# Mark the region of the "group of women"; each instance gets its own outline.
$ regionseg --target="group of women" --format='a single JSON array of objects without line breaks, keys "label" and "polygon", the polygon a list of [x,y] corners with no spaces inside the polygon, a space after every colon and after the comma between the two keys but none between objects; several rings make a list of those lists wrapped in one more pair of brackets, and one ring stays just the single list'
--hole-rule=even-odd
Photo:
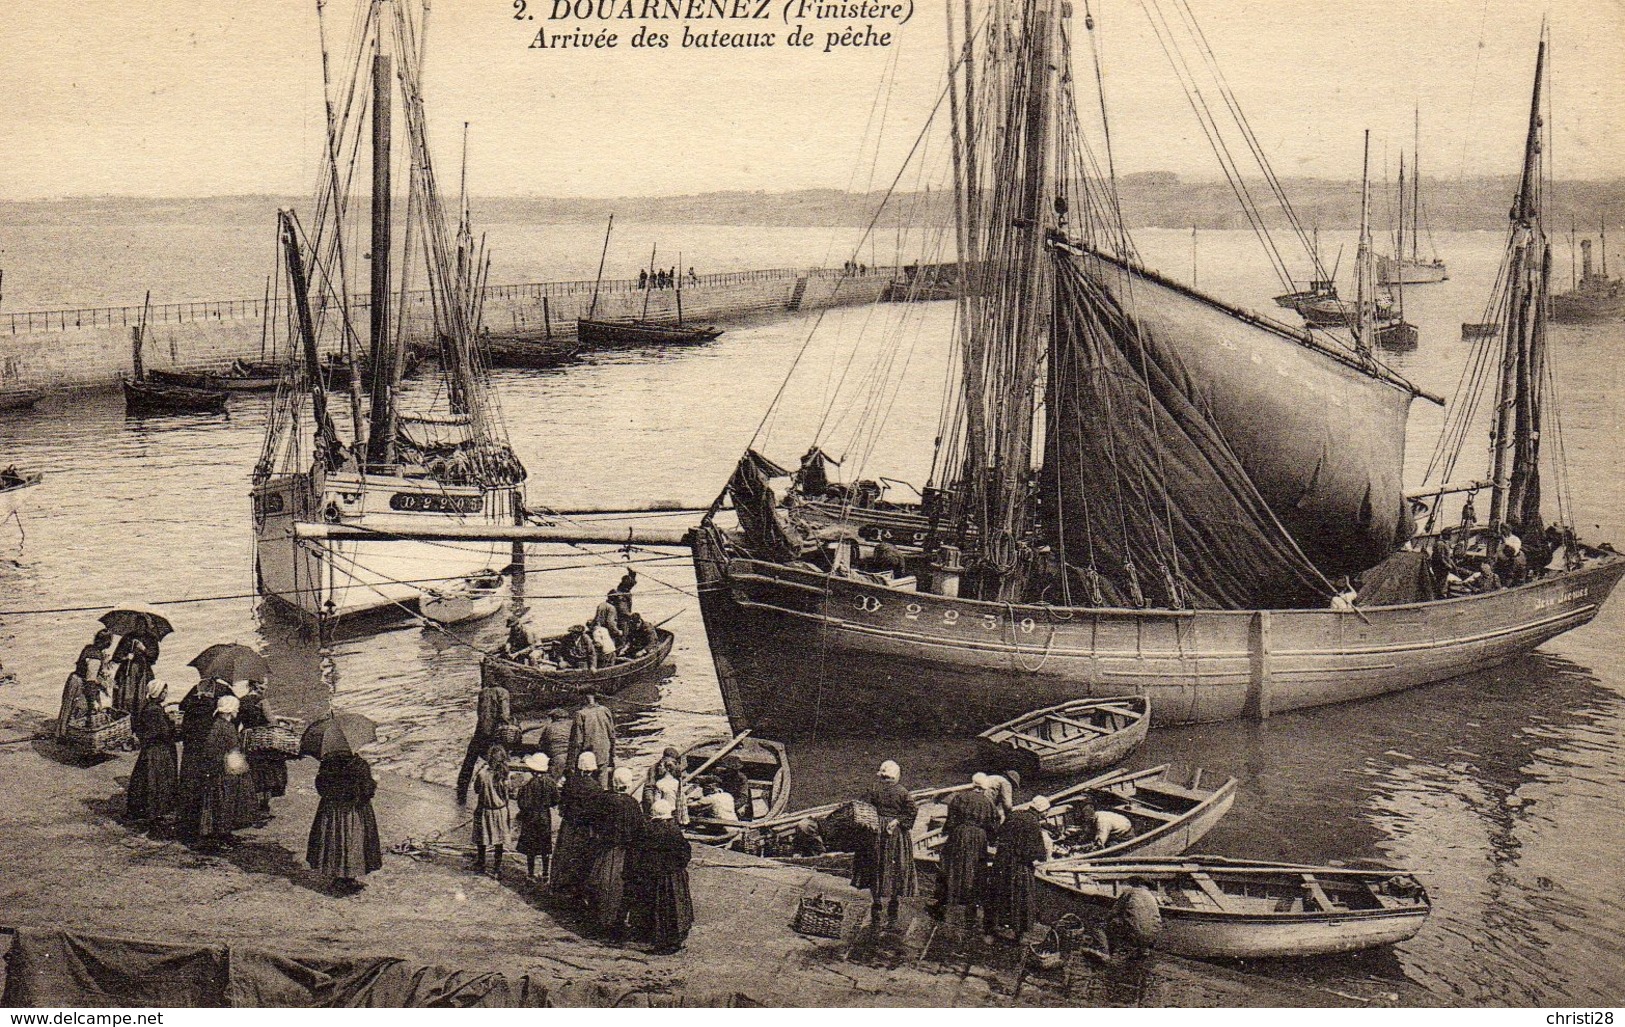
[{"label": "group of women", "polygon": [[[944,846],[939,867],[934,912],[940,915],[952,907],[963,907],[968,925],[974,925],[978,909],[982,911],[984,936],[991,943],[996,936],[1019,941],[1033,925],[1034,865],[1048,858],[1053,845],[1043,825],[1050,801],[1041,795],[1022,805],[1013,805],[1012,772],[1004,775],[975,774],[970,788],[955,793],[948,803]],[[899,764],[887,759],[879,768],[875,782],[860,800],[875,811],[867,845],[860,845],[854,853],[852,885],[871,891],[871,920],[878,921],[884,904],[888,923],[896,924],[900,900],[916,895],[917,885],[912,830],[917,814],[916,804],[901,784]]]},{"label": "group of women", "polygon": [[[591,749],[579,753],[574,770],[560,781],[552,776],[549,756],[533,753],[516,767],[511,765],[505,747],[493,744],[473,776],[478,802],[472,823],[476,872],[485,872],[488,849],[494,856],[490,872],[500,878],[504,848],[514,833],[513,807],[517,806],[517,850],[526,856],[528,876],[536,879],[538,861],[552,897],[585,912],[594,930],[609,942],[643,941],[654,954],[673,954],[681,948],[694,921],[687,870],[692,851],[677,822],[677,787],[652,776],[641,801],[637,793],[644,782],[628,767],[614,770],[608,789],[601,784],[598,758]],[[529,774],[515,796],[509,780],[517,773]],[[554,844],[552,809],[560,810],[558,837]]]}]

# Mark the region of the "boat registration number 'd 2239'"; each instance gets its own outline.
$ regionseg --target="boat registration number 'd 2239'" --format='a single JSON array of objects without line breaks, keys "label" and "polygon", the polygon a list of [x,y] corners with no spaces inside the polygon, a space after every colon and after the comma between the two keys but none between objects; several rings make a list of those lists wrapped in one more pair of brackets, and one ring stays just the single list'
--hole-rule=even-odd
[{"label": "boat registration number 'd 2239'", "polygon": [[[955,609],[929,610],[919,602],[908,602],[903,605],[902,620],[912,622],[921,621],[923,617],[932,621],[940,620],[942,626],[952,628],[961,625],[974,625],[985,631],[998,631],[1005,625],[1005,618],[998,613],[964,614]],[[873,595],[859,594],[853,598],[852,609],[865,614],[877,614],[888,604]],[[1037,622],[1031,617],[1022,617],[1013,620],[1014,628],[1022,634],[1032,634],[1037,628]]]},{"label": "boat registration number 'd 2239'", "polygon": [[443,514],[478,514],[484,509],[484,497],[480,495],[454,495],[432,492],[399,492],[391,495],[389,506],[392,511]]}]

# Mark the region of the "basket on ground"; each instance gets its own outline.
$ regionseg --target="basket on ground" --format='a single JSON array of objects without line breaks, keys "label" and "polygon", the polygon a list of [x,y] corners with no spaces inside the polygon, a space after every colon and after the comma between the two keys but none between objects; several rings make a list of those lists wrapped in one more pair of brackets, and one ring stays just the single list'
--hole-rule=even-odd
[{"label": "basket on ground", "polygon": [[844,903],[820,895],[813,896],[802,896],[792,928],[798,933],[811,936],[838,939],[843,935],[845,916]]},{"label": "basket on ground", "polygon": [[65,727],[65,741],[68,746],[84,753],[106,753],[128,748],[134,743],[131,718],[127,715],[110,716],[104,713],[92,714],[88,722],[83,720],[73,720]]}]

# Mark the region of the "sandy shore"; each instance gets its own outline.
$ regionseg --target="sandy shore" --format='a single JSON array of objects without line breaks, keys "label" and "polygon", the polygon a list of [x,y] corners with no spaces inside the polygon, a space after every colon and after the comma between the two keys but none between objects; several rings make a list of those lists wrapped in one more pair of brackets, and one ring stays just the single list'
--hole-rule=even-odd
[{"label": "sandy shore", "polygon": [[[698,922],[683,953],[666,958],[595,942],[568,916],[551,909],[511,856],[502,882],[468,872],[458,851],[422,843],[440,837],[453,847],[467,844],[466,814],[443,787],[382,775],[375,804],[386,851],[384,866],[358,895],[336,898],[302,860],[315,805],[313,760],[290,764],[290,789],[267,827],[242,831],[240,846],[217,855],[198,854],[170,838],[138,832],[122,822],[123,790],[133,756],[81,764],[35,734],[43,727],[38,714],[0,707],[0,910],[0,927],[53,927],[162,941],[250,942],[291,952],[387,956],[451,968],[532,974],[565,1003],[616,1004],[652,994],[706,1003],[735,995],[772,1005],[994,1005],[1309,1006],[1417,1003],[1426,996],[1296,987],[1256,975],[1162,955],[1108,973],[1080,958],[1054,971],[1038,972],[1009,947],[990,948],[926,917],[916,900],[895,932],[853,924],[868,902],[835,877],[729,852],[698,850],[690,873]],[[848,936],[837,941],[801,937],[789,928],[801,896],[820,893],[848,902]],[[411,838],[417,857],[388,851]]]}]

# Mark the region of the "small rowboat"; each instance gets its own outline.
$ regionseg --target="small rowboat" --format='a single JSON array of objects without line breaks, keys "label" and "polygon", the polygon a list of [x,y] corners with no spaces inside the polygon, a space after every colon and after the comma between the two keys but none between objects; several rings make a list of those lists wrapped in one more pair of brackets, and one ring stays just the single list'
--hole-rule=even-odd
[{"label": "small rowboat", "polygon": [[442,624],[463,623],[488,617],[500,611],[507,599],[506,581],[499,572],[489,571],[482,574],[469,576],[440,588],[424,588],[419,601],[419,612],[427,619]]},{"label": "small rowboat", "polygon": [[492,367],[532,369],[552,369],[566,364],[578,357],[580,346],[573,342],[559,341],[512,336],[489,335],[481,341]]},{"label": "small rowboat", "polygon": [[1461,335],[1463,339],[1496,338],[1499,334],[1501,327],[1499,322],[1481,323],[1464,322],[1461,327]]},{"label": "small rowboat", "polygon": [[193,388],[189,386],[160,384],[149,381],[126,381],[122,382],[126,400],[126,413],[132,415],[158,415],[182,413],[206,413],[223,412],[226,408],[229,394],[222,390]]},{"label": "small rowboat", "polygon": [[1157,899],[1162,925],[1155,947],[1179,955],[1204,958],[1265,958],[1311,956],[1355,951],[1404,941],[1417,934],[1431,911],[1427,891],[1413,875],[1390,868],[1352,868],[1277,864],[1201,856],[1158,859],[1068,859],[1041,864],[1036,869],[1040,918],[1050,921],[1064,912],[1086,911],[1097,917],[1129,886],[1147,887]]},{"label": "small rowboat", "polygon": [[1086,774],[1119,763],[1144,741],[1150,722],[1150,700],[1136,695],[1114,698],[1079,700],[1032,712],[993,727],[978,735],[989,758],[1000,768],[1011,767],[1024,775],[1047,776]]},{"label": "small rowboat", "polygon": [[[1115,771],[1050,794],[1051,806],[1044,819],[1045,828],[1056,841],[1056,854],[1068,856],[1089,852],[1092,859],[1126,856],[1170,856],[1182,853],[1204,836],[1227,813],[1235,798],[1236,780],[1230,777],[1214,789],[1202,786],[1203,770],[1197,769],[1184,785],[1170,777],[1168,764],[1137,771]],[[1134,827],[1133,835],[1094,851],[1090,829],[1072,824],[1075,804],[1087,798],[1097,810],[1115,812],[1128,818]],[[928,830],[915,836],[915,860],[935,865],[946,839],[941,821],[935,821]]]},{"label": "small rowboat", "polygon": [[276,389],[282,377],[282,368],[277,364],[236,362],[230,369],[219,372],[201,372],[151,369],[147,371],[147,379],[156,384],[180,386],[208,390],[243,391],[271,391]]},{"label": "small rowboat", "polygon": [[708,764],[715,765],[719,755],[738,757],[749,784],[752,808],[750,820],[722,820],[691,815],[690,823],[683,830],[690,842],[720,847],[731,846],[758,816],[765,821],[774,821],[782,815],[789,801],[791,784],[788,756],[784,745],[778,742],[748,737],[735,744],[735,739],[723,737],[693,745],[682,754],[685,785],[693,793],[694,786],[687,780]]},{"label": "small rowboat", "polygon": [[[795,865],[842,872],[850,866],[850,856],[861,835],[846,830],[839,817],[851,804],[847,802],[834,802],[755,821],[735,843],[734,848]],[[909,791],[918,811],[913,830],[926,830],[932,822],[941,823],[946,814],[946,802],[953,795],[973,786],[965,784]],[[803,827],[812,826],[815,839],[804,832]]]},{"label": "small rowboat", "polygon": [[12,470],[10,477],[0,475],[0,520],[4,520],[14,514],[19,513],[30,497],[27,491],[43,482],[40,473],[23,474]]},{"label": "small rowboat", "polygon": [[[669,656],[674,643],[674,635],[668,630],[656,629],[659,642],[645,654],[593,670],[552,666],[533,666],[493,653],[483,657],[481,664],[482,684],[496,683],[510,690],[512,706],[516,712],[529,712],[554,704],[558,699],[590,691],[600,695],[613,695],[633,682],[657,672]],[[557,636],[539,643],[544,647],[564,642],[565,636]]]},{"label": "small rowboat", "polygon": [[714,340],[723,332],[715,327],[696,328],[650,321],[608,321],[581,319],[577,323],[577,335],[583,345],[598,347],[679,345],[700,344]]},{"label": "small rowboat", "polygon": [[0,411],[16,411],[30,409],[44,397],[44,392],[30,389],[12,389],[0,392]]}]

